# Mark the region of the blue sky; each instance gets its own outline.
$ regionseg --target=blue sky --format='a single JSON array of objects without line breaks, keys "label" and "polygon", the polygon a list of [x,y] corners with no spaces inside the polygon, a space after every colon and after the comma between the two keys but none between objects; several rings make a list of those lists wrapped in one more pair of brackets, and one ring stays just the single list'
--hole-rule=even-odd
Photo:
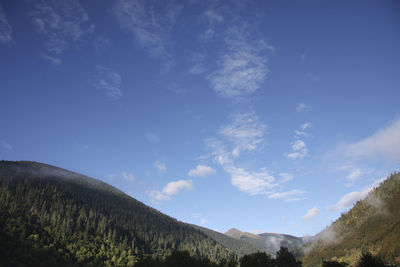
[{"label": "blue sky", "polygon": [[0,158],[8,160],[30,160],[44,162],[95,177],[113,185],[135,198],[179,220],[200,225],[223,232],[233,227],[252,232],[282,232],[300,236],[319,232],[360,199],[385,176],[399,169],[400,159],[400,3],[396,1],[145,1],[136,0],[92,1],[65,0],[47,1],[4,1],[0,2]]}]

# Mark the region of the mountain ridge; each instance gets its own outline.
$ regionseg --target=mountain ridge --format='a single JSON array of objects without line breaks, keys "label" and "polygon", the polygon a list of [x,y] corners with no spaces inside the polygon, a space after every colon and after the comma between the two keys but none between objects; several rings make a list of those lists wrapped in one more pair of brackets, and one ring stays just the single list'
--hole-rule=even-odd
[{"label": "mountain ridge", "polygon": [[98,180],[53,166],[36,162],[22,162],[0,161],[0,168],[0,237],[0,254],[7,255],[6,258],[18,265],[25,265],[36,261],[39,267],[41,261],[47,261],[42,255],[50,255],[48,265],[53,265],[61,259],[65,259],[67,265],[98,265],[117,264],[131,266],[140,258],[148,256],[163,258],[174,250],[187,250],[191,255],[217,262],[223,259],[237,258],[236,254],[209,237],[203,232],[147,206],[112,186]]},{"label": "mountain ridge", "polygon": [[315,236],[303,248],[304,253],[303,262],[305,266],[319,266],[321,259],[343,261],[353,265],[362,254],[367,252],[380,257],[387,263],[400,265],[400,173],[394,173],[369,192],[365,199],[359,201],[348,211],[344,213],[330,225]]}]

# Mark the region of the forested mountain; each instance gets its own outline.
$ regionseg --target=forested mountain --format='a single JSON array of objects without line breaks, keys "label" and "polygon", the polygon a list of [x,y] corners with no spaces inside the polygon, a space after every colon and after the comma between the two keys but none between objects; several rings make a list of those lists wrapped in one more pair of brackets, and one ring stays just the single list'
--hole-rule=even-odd
[{"label": "forested mountain", "polygon": [[248,242],[244,240],[234,238],[224,234],[202,227],[195,225],[191,225],[195,228],[198,229],[217,242],[232,251],[237,255],[240,257],[249,254],[255,253],[259,251],[263,251],[263,250],[254,246]]},{"label": "forested mountain", "polygon": [[253,233],[243,232],[234,228],[229,230],[224,234],[233,238],[244,241],[250,244],[258,249],[258,250],[266,252],[273,255],[278,251],[281,246],[286,247],[292,251],[299,247],[303,244],[303,239],[299,237],[292,236],[292,235],[272,233],[252,234]]},{"label": "forested mountain", "polygon": [[345,213],[338,219],[328,227],[316,236],[306,245],[305,250],[309,252],[304,256],[303,260],[304,266],[320,266],[322,257],[325,260],[333,259],[346,262],[352,264],[357,260],[363,252],[369,252],[380,257],[387,263],[392,263],[400,264],[400,173],[393,174],[367,195],[365,199],[356,203],[352,209]]},{"label": "forested mountain", "polygon": [[69,266],[74,264],[92,266],[106,265],[121,266],[132,266],[137,259],[150,256],[163,258],[175,250],[187,250],[192,256],[206,257],[215,262],[225,259],[234,258],[235,254],[201,231],[178,221],[155,210],[134,199],[115,188],[100,181],[72,172],[48,165],[32,162],[18,162],[0,161],[0,265],[33,266]]}]

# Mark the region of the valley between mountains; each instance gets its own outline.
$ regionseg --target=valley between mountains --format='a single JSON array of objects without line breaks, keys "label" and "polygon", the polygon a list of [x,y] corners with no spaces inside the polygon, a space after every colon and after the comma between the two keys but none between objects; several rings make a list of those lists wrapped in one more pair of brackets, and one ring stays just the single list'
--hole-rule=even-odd
[{"label": "valley between mountains", "polygon": [[198,266],[237,266],[238,261],[244,267],[246,255],[262,252],[275,264],[283,253],[281,247],[288,248],[287,253],[296,258],[295,264],[306,266],[320,266],[326,261],[336,261],[354,265],[363,253],[370,253],[389,264],[400,264],[400,173],[394,173],[371,192],[364,200],[357,202],[351,210],[345,213],[328,227],[315,236],[307,238],[275,233],[252,234],[236,229],[231,229],[224,234],[199,226],[181,222],[145,205],[112,186],[98,180],[60,168],[42,163],[25,161],[0,161],[0,266],[157,266],[156,261],[169,260],[178,251],[188,253],[180,255]]}]

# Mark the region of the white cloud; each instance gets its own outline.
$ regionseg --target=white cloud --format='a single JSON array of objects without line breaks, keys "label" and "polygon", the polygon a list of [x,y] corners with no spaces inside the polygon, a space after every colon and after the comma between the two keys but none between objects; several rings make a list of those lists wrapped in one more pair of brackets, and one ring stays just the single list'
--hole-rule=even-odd
[{"label": "white cloud", "polygon": [[297,195],[301,195],[307,193],[303,190],[294,189],[294,190],[287,191],[285,192],[281,192],[273,193],[268,196],[268,198],[273,199],[278,199],[291,197]]},{"label": "white cloud", "polygon": [[292,174],[288,173],[279,173],[279,176],[283,177],[280,180],[280,182],[287,182],[293,180],[294,176]]},{"label": "white cloud", "polygon": [[12,36],[12,28],[10,24],[8,22],[2,6],[0,2],[0,43],[9,44],[13,41]]},{"label": "white cloud", "polygon": [[297,140],[293,142],[292,145],[292,150],[297,151],[297,150],[301,150],[305,148],[306,148],[306,147],[305,143],[301,140]]},{"label": "white cloud", "polygon": [[219,131],[222,136],[226,138],[232,143],[234,147],[232,151],[232,155],[236,157],[239,156],[242,150],[249,151],[253,151],[257,149],[263,141],[263,137],[266,127],[266,125],[260,122],[258,118],[253,111],[247,113],[237,114],[233,117],[233,121],[230,124],[223,127]]},{"label": "white cloud", "polygon": [[231,183],[237,188],[241,191],[248,193],[250,195],[269,194],[273,188],[277,186],[277,184],[275,181],[275,177],[271,175],[269,171],[264,168],[260,172],[248,171],[242,168],[238,168],[233,166],[229,166],[224,169],[231,175]]},{"label": "white cloud", "polygon": [[160,138],[154,133],[147,133],[146,136],[145,135],[147,141],[151,143],[156,143],[160,142]]},{"label": "white cloud", "polygon": [[305,123],[300,126],[303,131],[310,127],[311,127],[312,123],[311,122],[307,122]]},{"label": "white cloud", "polygon": [[194,176],[205,177],[210,175],[215,174],[215,170],[212,168],[206,165],[196,165],[198,166],[194,169],[189,170],[188,175],[190,176]]},{"label": "white cloud", "polygon": [[297,112],[308,112],[312,110],[312,107],[309,105],[303,102],[301,104],[300,102],[296,108]]},{"label": "white cloud", "polygon": [[292,146],[292,152],[285,155],[290,159],[296,159],[300,160],[304,158],[308,153],[308,150],[304,141],[300,140],[296,140],[291,144]]},{"label": "white cloud", "polygon": [[152,202],[158,202],[170,200],[170,197],[157,190],[153,190],[148,193],[151,198]]},{"label": "white cloud", "polygon": [[162,193],[169,196],[177,194],[181,191],[184,190],[191,190],[194,188],[193,185],[192,180],[179,180],[177,181],[171,182],[166,185],[162,190]]},{"label": "white cloud", "polygon": [[5,141],[1,140],[3,141],[0,141],[1,148],[2,146],[4,149],[11,150],[13,149],[11,145]]},{"label": "white cloud", "polygon": [[134,174],[126,172],[125,170],[124,172],[121,173],[123,174],[121,174],[124,179],[131,183],[133,183],[135,181],[135,177]]},{"label": "white cloud", "polygon": [[343,196],[338,202],[338,203],[332,206],[328,207],[328,209],[335,210],[342,210],[346,208],[350,207],[356,203],[357,201],[365,199],[369,192],[371,191],[387,178],[382,178],[377,180],[376,180],[370,185],[369,185],[362,190],[361,191],[357,191],[351,192]]},{"label": "white cloud", "polygon": [[301,131],[295,130],[295,134],[299,136],[307,136],[307,133],[303,131]]},{"label": "white cloud", "polygon": [[143,47],[152,57],[163,60],[168,65],[173,64],[173,59],[169,51],[169,47],[171,44],[170,32],[173,27],[180,12],[182,6],[175,5],[173,1],[159,2],[161,1],[130,0],[118,0],[113,7],[114,14],[122,27],[134,35],[136,42]]},{"label": "white cloud", "polygon": [[351,181],[353,181],[360,177],[362,174],[363,176],[363,172],[359,169],[355,169],[351,171],[349,175],[346,176],[347,179]]},{"label": "white cloud", "polygon": [[35,24],[39,32],[47,38],[46,49],[52,56],[54,58],[56,58],[76,42],[94,31],[94,25],[90,23],[89,18],[84,8],[80,4],[78,0],[70,0],[48,1],[34,1],[34,11],[31,13]]},{"label": "white cloud", "polygon": [[158,161],[154,162],[154,165],[157,170],[159,174],[164,173],[166,173],[167,169],[166,163],[162,162],[161,162],[157,160]]},{"label": "white cloud", "polygon": [[242,27],[234,25],[229,28],[226,33],[225,42],[226,48],[217,63],[219,68],[207,77],[217,94],[227,98],[232,98],[248,96],[256,91],[264,81],[267,74],[268,73],[266,51],[272,49],[261,39],[257,40],[249,34],[249,25],[243,23]]},{"label": "white cloud", "polygon": [[[282,198],[286,201],[296,201],[304,198],[294,198],[293,196],[304,194],[304,190],[293,190],[285,192],[276,193],[276,189],[283,183],[292,180],[294,175],[287,173],[281,173],[278,175],[282,178],[277,181],[273,174],[266,167],[262,168],[258,171],[243,168],[236,165],[235,161],[239,159],[242,151],[253,151],[259,148],[263,141],[263,137],[266,126],[258,121],[258,117],[252,112],[233,116],[232,123],[223,127],[219,131],[220,135],[224,138],[224,142],[216,138],[209,138],[205,140],[206,144],[212,151],[210,155],[213,157],[214,162],[218,163],[230,177],[231,184],[239,190],[252,196],[257,195],[265,195],[271,198]],[[300,152],[306,148],[298,143],[293,146]]]},{"label": "white cloud", "polygon": [[183,190],[188,190],[186,191],[192,190],[194,189],[193,182],[190,180],[180,180],[176,181],[170,182],[169,183],[165,185],[161,191],[157,190],[153,190],[147,193],[151,197],[151,201],[155,203],[158,203],[162,201],[166,201],[171,199],[170,197],[179,193]]},{"label": "white cloud", "polygon": [[96,66],[96,73],[93,82],[93,86],[98,89],[102,90],[107,96],[110,100],[117,100],[121,98],[122,94],[121,88],[122,80],[121,75],[119,74],[114,70],[113,69],[101,66]]},{"label": "white cloud", "polygon": [[317,207],[313,207],[312,209],[308,210],[308,212],[301,218],[305,221],[311,221],[315,216],[319,214],[320,211],[319,210]]},{"label": "white cloud", "polygon": [[400,162],[400,117],[390,125],[384,128],[377,131],[373,135],[358,142],[353,144],[348,145],[345,149],[347,155],[357,158],[357,159],[373,157],[383,157],[393,162],[398,163]]}]

